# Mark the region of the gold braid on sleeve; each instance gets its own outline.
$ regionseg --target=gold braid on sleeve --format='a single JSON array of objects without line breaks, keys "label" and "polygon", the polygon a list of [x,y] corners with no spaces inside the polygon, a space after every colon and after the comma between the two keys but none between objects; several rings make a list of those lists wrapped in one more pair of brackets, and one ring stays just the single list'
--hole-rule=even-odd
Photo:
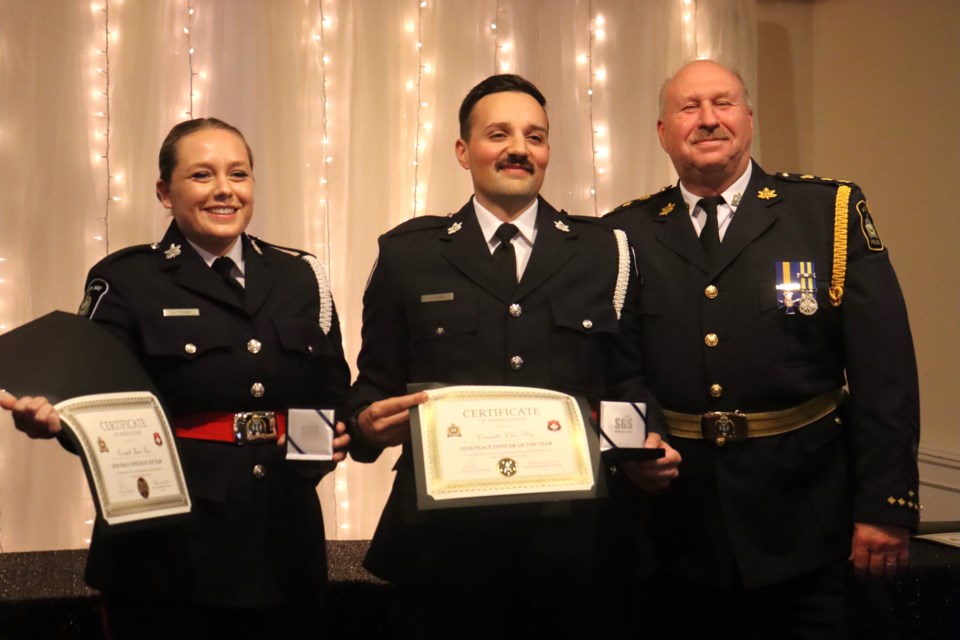
[{"label": "gold braid on sleeve", "polygon": [[840,185],[837,191],[835,205],[834,238],[832,273],[829,295],[831,306],[840,307],[843,297],[847,258],[848,230],[848,211],[851,188],[846,185]]}]

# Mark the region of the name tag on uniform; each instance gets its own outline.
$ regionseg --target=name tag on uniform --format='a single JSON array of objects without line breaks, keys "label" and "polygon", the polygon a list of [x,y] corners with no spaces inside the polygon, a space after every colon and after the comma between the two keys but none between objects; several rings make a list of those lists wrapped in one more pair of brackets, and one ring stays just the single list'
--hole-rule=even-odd
[{"label": "name tag on uniform", "polygon": [[287,434],[287,450],[286,459],[291,460],[327,461],[332,460],[335,419],[333,409],[289,409],[288,413]]},{"label": "name tag on uniform", "polygon": [[199,308],[186,308],[184,309],[163,309],[163,317],[181,317],[200,316]]},{"label": "name tag on uniform", "polygon": [[600,427],[601,431],[600,444],[601,451],[617,448],[622,449],[636,449],[643,448],[646,440],[646,403],[641,403],[602,401],[600,409]]},{"label": "name tag on uniform", "polygon": [[450,301],[454,300],[454,292],[449,292],[447,293],[425,294],[421,295],[421,303],[427,303],[445,301]]}]

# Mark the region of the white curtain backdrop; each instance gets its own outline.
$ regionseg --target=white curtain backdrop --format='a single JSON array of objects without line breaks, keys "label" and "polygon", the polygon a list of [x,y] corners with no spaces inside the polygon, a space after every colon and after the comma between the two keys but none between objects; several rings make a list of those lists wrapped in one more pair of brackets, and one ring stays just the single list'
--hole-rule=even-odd
[{"label": "white curtain backdrop", "polygon": [[[470,176],[457,165],[453,153],[460,99],[481,78],[506,70],[532,79],[547,96],[552,156],[543,195],[555,205],[573,213],[595,215],[677,179],[655,136],[656,95],[662,80],[688,58],[711,56],[739,69],[756,96],[756,0],[1,0],[0,19],[0,334],[55,309],[76,310],[87,270],[109,251],[160,239],[169,219],[154,197],[159,143],[172,125],[190,116],[217,116],[242,129],[254,151],[257,205],[251,232],[275,243],[314,252],[328,266],[351,367],[358,351],[363,287],[376,256],[376,236],[411,216],[455,211],[471,196]],[[87,544],[94,512],[79,461],[54,442],[32,441],[14,430],[6,413],[0,416],[0,542],[4,551],[80,548]],[[323,481],[320,490],[330,538],[370,538],[389,489],[396,451],[387,451],[374,466],[347,461]],[[31,362],[23,366],[56,368],[56,362]]]}]

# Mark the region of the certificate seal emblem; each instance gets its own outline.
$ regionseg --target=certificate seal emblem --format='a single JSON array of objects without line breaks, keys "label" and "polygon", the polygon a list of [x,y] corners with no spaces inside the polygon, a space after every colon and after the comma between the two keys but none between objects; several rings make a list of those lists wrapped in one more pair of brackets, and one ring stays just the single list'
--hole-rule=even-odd
[{"label": "certificate seal emblem", "polygon": [[142,477],[138,477],[137,482],[137,487],[139,494],[145,499],[149,497],[149,486],[146,480]]},{"label": "certificate seal emblem", "polygon": [[455,424],[450,424],[447,429],[447,437],[462,437],[462,433],[460,427]]},{"label": "certificate seal emblem", "polygon": [[153,438],[155,443],[158,447],[163,445],[162,439],[159,433],[155,432],[153,435]]},{"label": "certificate seal emblem", "polygon": [[102,438],[98,437],[97,442],[100,453],[108,453],[109,449],[106,442]]},{"label": "certificate seal emblem", "polygon": [[517,473],[517,463],[512,458],[504,458],[498,461],[498,469],[501,474],[506,477],[511,477]]},{"label": "certificate seal emblem", "polygon": [[547,424],[548,430],[555,432],[561,430],[561,423],[557,420],[549,420]]}]

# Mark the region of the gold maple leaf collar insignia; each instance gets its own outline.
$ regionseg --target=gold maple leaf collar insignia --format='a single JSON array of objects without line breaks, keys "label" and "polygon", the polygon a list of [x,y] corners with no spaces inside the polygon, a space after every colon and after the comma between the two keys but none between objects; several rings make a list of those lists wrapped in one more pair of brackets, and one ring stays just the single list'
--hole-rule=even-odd
[{"label": "gold maple leaf collar insignia", "polygon": [[757,193],[757,198],[763,200],[770,200],[779,197],[775,190],[769,188],[769,187],[765,187]]}]

